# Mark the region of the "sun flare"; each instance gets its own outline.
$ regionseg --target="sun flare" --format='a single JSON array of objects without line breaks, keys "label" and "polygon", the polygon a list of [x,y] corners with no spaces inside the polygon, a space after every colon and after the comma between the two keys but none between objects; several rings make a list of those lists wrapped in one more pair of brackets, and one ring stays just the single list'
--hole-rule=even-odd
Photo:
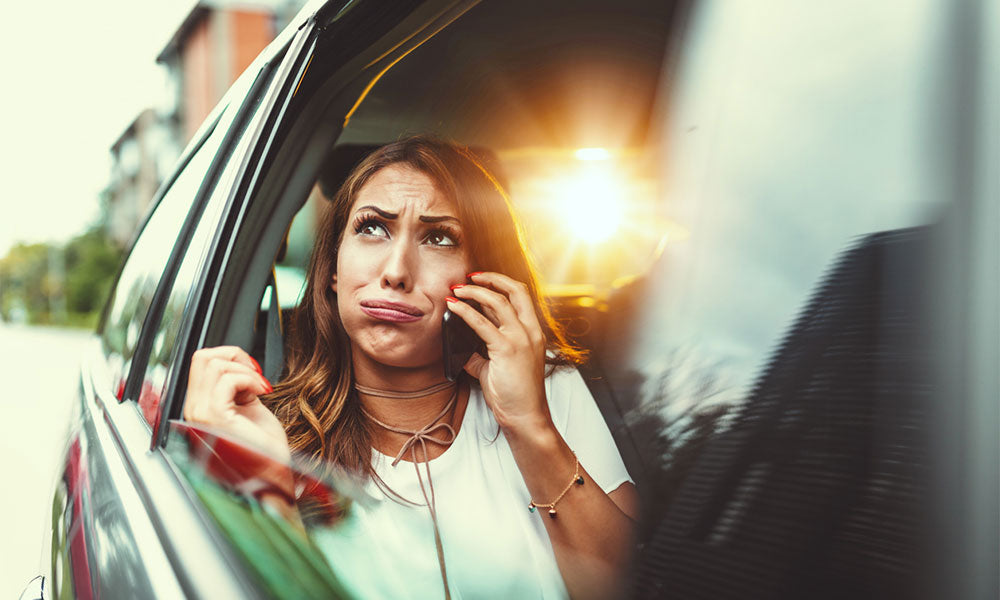
[{"label": "sun flare", "polygon": [[622,222],[623,196],[622,182],[606,169],[585,169],[581,173],[566,178],[556,185],[558,190],[566,225],[574,237],[586,243],[594,244],[606,241],[617,231]]}]

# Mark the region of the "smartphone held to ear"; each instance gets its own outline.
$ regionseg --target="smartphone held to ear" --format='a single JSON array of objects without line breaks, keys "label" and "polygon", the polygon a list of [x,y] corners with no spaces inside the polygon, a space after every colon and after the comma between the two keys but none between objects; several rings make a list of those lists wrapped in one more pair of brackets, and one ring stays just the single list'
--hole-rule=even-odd
[{"label": "smartphone held to ear", "polygon": [[[449,310],[445,310],[443,317],[442,330],[444,371],[446,378],[450,381],[456,380],[473,353],[477,352],[485,357],[486,353],[485,344],[463,319]],[[479,305],[473,301],[466,302],[480,311]]]}]

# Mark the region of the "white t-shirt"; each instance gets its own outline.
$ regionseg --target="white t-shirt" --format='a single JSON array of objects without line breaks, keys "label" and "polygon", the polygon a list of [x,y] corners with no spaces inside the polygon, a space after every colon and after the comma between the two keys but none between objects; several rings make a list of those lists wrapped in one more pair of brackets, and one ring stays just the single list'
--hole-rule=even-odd
[{"label": "white t-shirt", "polygon": [[[509,447],[484,399],[478,386],[473,386],[461,427],[453,444],[429,464],[434,486],[439,527],[452,598],[564,598],[568,596],[542,519],[550,518],[545,510],[528,512],[529,493]],[[443,598],[443,589],[431,518],[418,483],[413,463],[404,460],[391,467],[392,458],[373,450],[373,462],[376,472],[392,490],[419,505],[413,506],[388,498],[372,481],[366,488],[375,501],[353,503],[347,517],[335,527],[315,532],[314,538],[345,587],[359,598]],[[607,493],[631,481],[609,431],[587,387],[576,369],[560,368],[546,379],[546,392],[554,424],[591,478]]]}]

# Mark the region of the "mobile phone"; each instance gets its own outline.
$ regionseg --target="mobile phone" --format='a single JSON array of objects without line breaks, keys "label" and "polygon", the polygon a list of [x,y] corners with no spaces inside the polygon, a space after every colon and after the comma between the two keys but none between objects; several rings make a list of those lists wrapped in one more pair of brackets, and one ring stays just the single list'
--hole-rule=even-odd
[{"label": "mobile phone", "polygon": [[[472,354],[477,352],[485,357],[486,353],[485,344],[463,319],[447,309],[443,314],[442,333],[444,374],[449,381],[456,381],[467,361],[471,358]],[[477,310],[481,310],[478,304],[471,300],[466,302]]]}]

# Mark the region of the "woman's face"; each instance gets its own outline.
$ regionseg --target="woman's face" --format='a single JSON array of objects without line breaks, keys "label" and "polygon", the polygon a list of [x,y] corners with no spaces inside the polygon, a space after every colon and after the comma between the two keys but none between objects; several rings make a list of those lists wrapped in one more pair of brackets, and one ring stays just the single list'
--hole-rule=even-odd
[{"label": "woman's face", "polygon": [[428,176],[405,165],[390,165],[375,173],[361,189],[351,209],[340,247],[332,286],[337,295],[339,314],[356,356],[358,352],[379,363],[396,367],[416,368],[441,362],[441,325],[451,285],[463,283],[471,267],[464,240],[464,232],[455,206],[440,193]]}]

